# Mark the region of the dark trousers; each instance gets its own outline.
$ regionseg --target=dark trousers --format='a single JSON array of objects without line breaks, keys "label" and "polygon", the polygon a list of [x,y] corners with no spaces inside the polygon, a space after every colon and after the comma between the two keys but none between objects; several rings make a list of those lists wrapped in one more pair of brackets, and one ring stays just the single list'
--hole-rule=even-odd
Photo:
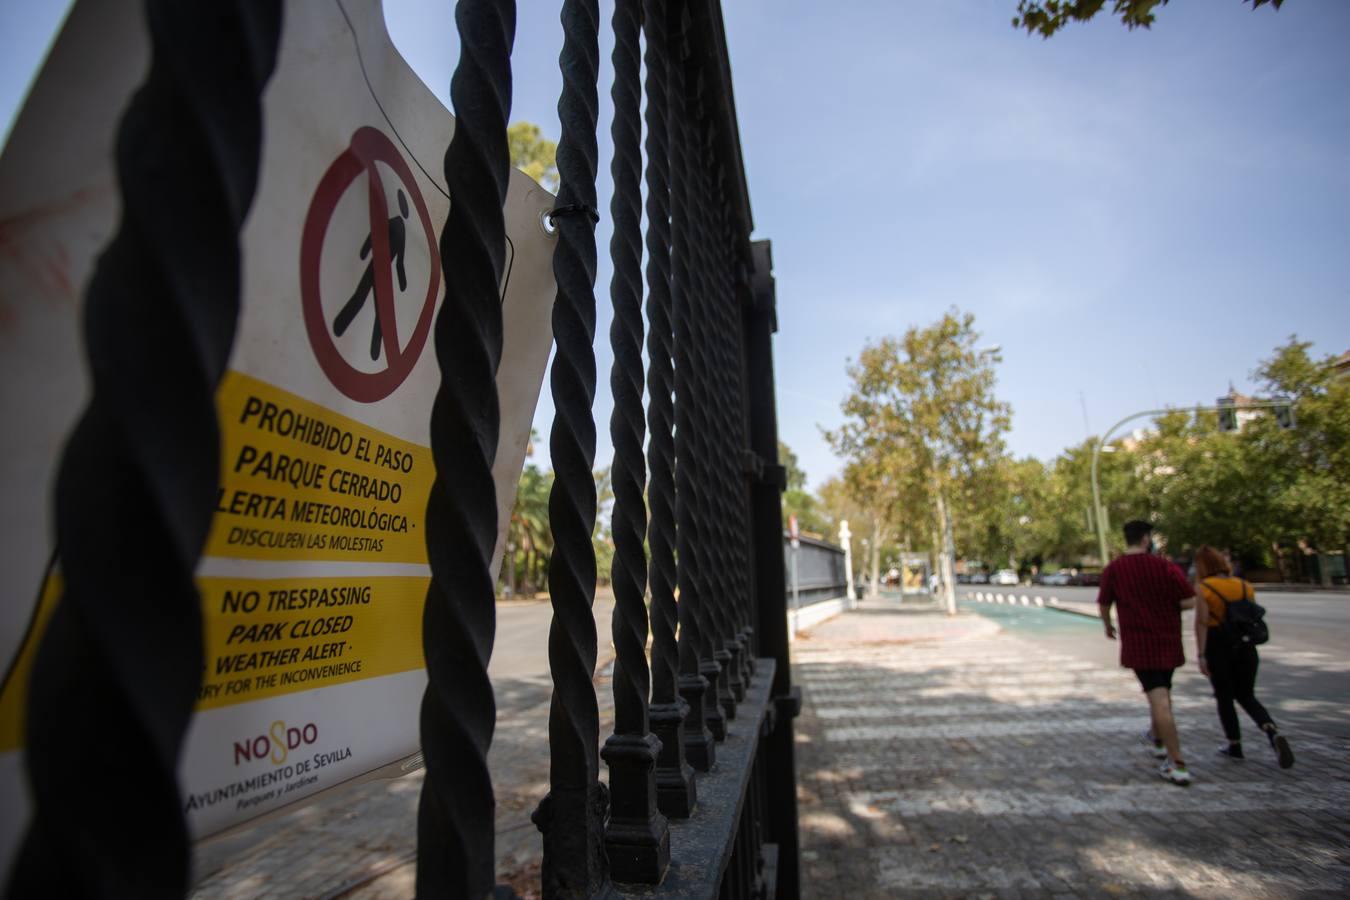
[{"label": "dark trousers", "polygon": [[1211,631],[1206,644],[1205,655],[1216,700],[1220,720],[1226,737],[1231,741],[1240,741],[1239,723],[1234,703],[1240,704],[1257,725],[1262,728],[1274,722],[1265,708],[1255,697],[1254,690],[1259,661],[1258,653],[1254,647],[1231,649],[1224,642],[1220,634]]}]

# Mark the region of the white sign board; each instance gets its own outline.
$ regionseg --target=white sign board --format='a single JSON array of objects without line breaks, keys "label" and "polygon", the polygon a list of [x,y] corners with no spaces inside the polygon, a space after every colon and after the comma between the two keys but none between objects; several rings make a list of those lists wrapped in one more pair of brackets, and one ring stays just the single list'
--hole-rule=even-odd
[{"label": "white sign board", "polygon": [[[429,580],[423,523],[433,473],[428,418],[440,375],[428,333],[444,292],[436,240],[450,208],[441,165],[454,120],[392,47],[377,0],[288,2],[278,64],[266,92],[262,173],[243,237],[245,283],[239,331],[216,402],[222,427],[222,473],[217,508],[198,578],[205,621],[206,671],[178,775],[193,835],[204,837],[412,756],[419,749],[418,710],[426,679],[421,648],[421,612]],[[118,117],[148,68],[148,48],[138,3],[85,3],[73,10],[0,159],[0,219],[6,226],[0,264],[0,397],[8,427],[0,430],[0,484],[8,507],[0,549],[0,660],[8,674],[0,695],[0,871],[6,870],[30,812],[22,777],[23,705],[33,654],[60,589],[59,559],[51,569],[51,486],[60,448],[90,394],[79,343],[80,307],[95,256],[115,232],[119,210],[111,156]],[[503,419],[494,473],[499,515],[496,568],[551,344],[552,239],[541,223],[555,199],[522,173],[513,172],[506,208],[508,243],[503,295],[505,335],[498,385]]]}]

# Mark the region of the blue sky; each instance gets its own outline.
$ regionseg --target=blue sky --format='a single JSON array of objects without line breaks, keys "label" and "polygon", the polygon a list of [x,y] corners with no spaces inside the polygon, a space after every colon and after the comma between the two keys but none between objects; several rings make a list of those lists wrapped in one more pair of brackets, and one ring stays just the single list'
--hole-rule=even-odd
[{"label": "blue sky", "polygon": [[[1085,438],[1084,405],[1092,432],[1144,407],[1212,401],[1233,382],[1242,390],[1255,366],[1292,332],[1312,341],[1320,354],[1350,350],[1350,52],[1350,2],[1289,0],[1278,13],[1230,0],[1172,3],[1151,31],[1129,31],[1104,15],[1044,42],[1009,28],[1016,0],[821,3],[792,0],[729,0],[724,11],[757,237],[774,241],[780,324],[776,345],[780,431],[816,485],[839,468],[819,430],[839,424],[846,364],[868,340],[933,321],[952,305],[974,313],[985,342],[1003,347],[998,390],[1014,409],[1011,451],[1046,458]],[[529,119],[557,137],[557,3],[521,3],[512,119]],[[416,70],[445,100],[457,50],[450,0],[386,0],[391,35]],[[0,5],[0,122],[8,122],[66,5]],[[599,461],[608,459],[608,268],[602,257],[599,282]],[[608,103],[601,88],[601,198],[608,196]],[[552,411],[546,387],[535,423],[544,434]],[[608,38],[602,35],[602,85],[608,84]],[[606,215],[598,233],[602,254],[609,237]]]}]

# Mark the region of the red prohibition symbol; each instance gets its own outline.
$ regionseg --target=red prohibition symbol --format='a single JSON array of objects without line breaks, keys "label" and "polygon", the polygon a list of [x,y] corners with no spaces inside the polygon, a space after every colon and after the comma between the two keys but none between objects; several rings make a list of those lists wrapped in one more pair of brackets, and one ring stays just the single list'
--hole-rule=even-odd
[{"label": "red prohibition symbol", "polygon": [[[393,393],[412,372],[430,332],[441,273],[438,249],[428,210],[407,163],[389,138],[375,128],[361,127],[353,134],[349,147],[330,166],[317,185],[304,225],[300,250],[300,282],[302,307],[308,338],[321,369],[337,389],[353,400],[366,403],[378,402]],[[329,322],[324,312],[320,288],[321,257],[333,214],[341,198],[362,173],[367,173],[370,232],[359,258],[370,260],[357,290],[334,322]],[[403,261],[406,234],[403,223],[409,213],[402,189],[398,193],[398,202],[393,219],[376,163],[387,165],[398,177],[414,206],[430,260],[430,278],[417,322],[405,347],[399,345],[393,277],[396,267],[402,290],[406,285]],[[335,342],[374,291],[375,321],[371,342],[372,360],[383,354],[387,367],[376,372],[359,371],[342,356]],[[332,252],[352,252],[344,243]]]}]

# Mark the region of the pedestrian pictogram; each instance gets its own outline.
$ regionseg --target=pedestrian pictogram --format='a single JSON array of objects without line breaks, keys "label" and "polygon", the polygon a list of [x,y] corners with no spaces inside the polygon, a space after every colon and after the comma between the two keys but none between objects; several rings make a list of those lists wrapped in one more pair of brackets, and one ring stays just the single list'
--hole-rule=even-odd
[{"label": "pedestrian pictogram", "polygon": [[[367,300],[374,289],[376,261],[371,257],[372,247],[372,236],[368,235],[360,251],[360,258],[370,260],[353,294],[334,320],[333,329],[335,335],[341,337],[360,311],[364,308]],[[407,278],[404,260],[406,233],[404,222],[409,213],[406,197],[401,189],[396,192],[400,214],[388,220],[388,244],[398,278],[400,292],[407,289]],[[370,356],[373,361],[380,357],[382,332],[380,318],[375,315],[370,346]]]},{"label": "pedestrian pictogram", "polygon": [[[430,330],[440,283],[440,260],[429,213],[409,167],[394,144],[378,129],[363,127],[354,132],[349,147],[331,164],[316,188],[303,229],[300,258],[301,300],[309,340],[321,369],[339,391],[358,402],[375,402],[390,396],[410,374],[424,348]],[[400,346],[397,297],[409,289],[406,259],[410,240],[424,239],[430,263],[425,295],[408,341]],[[321,286],[321,265],[324,252],[351,255],[367,264],[335,317],[325,314]],[[363,235],[331,226],[340,201],[362,173],[366,174],[369,231]],[[384,367],[371,372],[358,368],[342,354],[336,341],[358,322],[370,322],[369,360],[384,360]],[[400,182],[392,209],[377,163],[387,167]],[[373,307],[373,316],[360,316],[367,306]]]}]

